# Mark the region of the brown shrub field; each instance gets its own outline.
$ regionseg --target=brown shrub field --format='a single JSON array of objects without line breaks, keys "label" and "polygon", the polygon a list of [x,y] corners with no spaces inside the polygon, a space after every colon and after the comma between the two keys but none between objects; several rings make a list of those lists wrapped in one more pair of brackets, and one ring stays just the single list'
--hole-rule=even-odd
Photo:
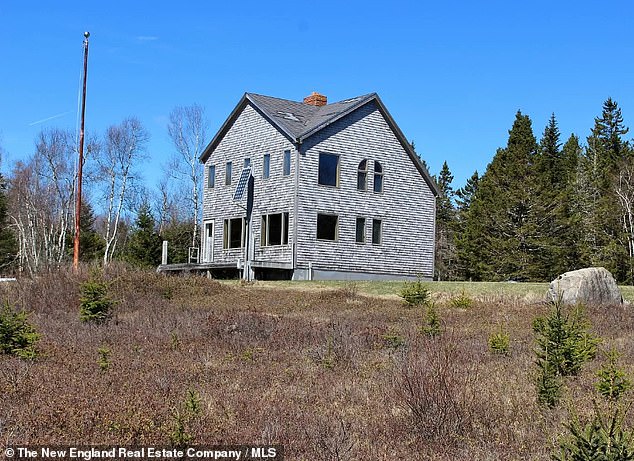
[{"label": "brown shrub field", "polygon": [[[30,361],[7,355],[0,355],[0,447],[10,445],[158,445],[281,444],[289,460],[549,460],[572,412],[582,417],[592,411],[596,373],[602,362],[601,354],[576,377],[568,380],[562,404],[554,409],[543,409],[536,403],[533,319],[549,310],[545,304],[507,295],[475,296],[471,308],[457,308],[440,295],[437,304],[443,333],[431,339],[422,334],[423,310],[406,306],[396,296],[372,296],[361,293],[354,284],[306,290],[283,286],[218,282],[200,277],[179,278],[119,268],[104,275],[111,296],[116,302],[111,320],[98,325],[79,321],[80,284],[88,278],[88,270],[78,275],[62,270],[0,287],[0,300],[27,311],[40,336],[37,359]],[[602,349],[614,345],[622,354],[623,369],[632,372],[634,312],[631,307],[587,308],[593,332],[603,338]],[[493,354],[488,347],[488,337],[502,328],[510,334],[510,354]]]}]

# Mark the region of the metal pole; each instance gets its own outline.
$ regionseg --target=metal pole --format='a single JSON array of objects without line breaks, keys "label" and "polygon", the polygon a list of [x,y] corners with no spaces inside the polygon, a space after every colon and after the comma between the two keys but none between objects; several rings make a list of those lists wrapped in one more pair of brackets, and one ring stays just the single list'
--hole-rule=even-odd
[{"label": "metal pole", "polygon": [[73,266],[75,271],[78,272],[80,244],[80,215],[81,209],[82,187],[83,154],[84,142],[84,127],[85,117],[86,95],[87,67],[89,38],[90,34],[87,30],[84,34],[84,52],[83,75],[83,85],[81,111],[80,133],[79,144],[79,158],[77,178],[76,199],[75,233],[74,240]]}]

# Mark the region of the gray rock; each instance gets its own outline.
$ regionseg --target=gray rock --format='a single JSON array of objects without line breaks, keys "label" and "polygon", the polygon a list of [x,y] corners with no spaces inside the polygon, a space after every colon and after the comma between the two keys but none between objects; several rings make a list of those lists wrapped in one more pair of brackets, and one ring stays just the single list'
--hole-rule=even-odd
[{"label": "gray rock", "polygon": [[623,303],[623,298],[614,278],[610,272],[602,267],[591,267],[564,273],[551,282],[549,288],[547,295],[547,301],[555,301],[560,295],[564,304],[572,304],[581,303],[595,305],[619,305]]}]

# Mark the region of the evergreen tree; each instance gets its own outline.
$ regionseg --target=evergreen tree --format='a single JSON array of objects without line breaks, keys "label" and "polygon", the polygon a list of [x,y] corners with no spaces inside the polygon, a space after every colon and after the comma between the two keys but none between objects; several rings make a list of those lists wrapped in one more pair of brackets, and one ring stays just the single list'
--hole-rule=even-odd
[{"label": "evergreen tree", "polygon": [[453,279],[455,275],[455,265],[456,251],[454,238],[456,223],[456,211],[453,202],[454,191],[451,185],[453,180],[453,176],[449,169],[447,162],[445,161],[438,176],[434,178],[438,186],[440,194],[436,202],[436,237],[435,268],[436,278],[439,280]]},{"label": "evergreen tree", "polygon": [[187,221],[183,221],[179,222],[173,222],[166,226],[165,227],[161,235],[162,240],[168,241],[168,263],[172,264],[187,263],[189,255],[189,248],[191,244],[191,239],[189,239],[192,224]]},{"label": "evergreen tree", "polygon": [[624,231],[620,218],[619,202],[615,190],[615,182],[619,176],[620,165],[631,155],[630,145],[621,137],[630,131],[624,126],[621,111],[616,102],[609,98],[603,104],[601,116],[596,118],[592,133],[587,139],[587,146],[581,162],[580,176],[583,181],[584,194],[582,207],[583,211],[583,225],[586,236],[586,252],[589,256],[591,265],[607,267],[620,282],[627,279],[630,265],[627,244],[627,238],[623,235]]},{"label": "evergreen tree", "polygon": [[499,280],[523,280],[535,278],[533,262],[538,240],[540,228],[535,216],[536,194],[534,165],[537,153],[537,143],[533,133],[530,118],[518,111],[512,128],[509,132],[507,147],[498,150],[479,183],[477,192],[471,206],[465,228],[464,238],[469,240],[470,249],[471,277],[476,279]]},{"label": "evergreen tree", "polygon": [[16,258],[17,250],[17,243],[14,235],[9,226],[8,203],[6,193],[6,187],[4,179],[0,172],[0,271],[7,269]]},{"label": "evergreen tree", "polygon": [[151,213],[149,204],[146,202],[140,206],[135,223],[135,228],[130,237],[124,255],[124,259],[135,265],[142,267],[150,267],[159,266],[161,259],[161,250],[162,242],[160,237],[155,230],[155,221]]},{"label": "evergreen tree", "polygon": [[[467,280],[478,279],[477,269],[478,265],[476,250],[478,243],[477,239],[482,237],[482,233],[476,228],[477,223],[469,218],[471,210],[471,205],[477,193],[480,178],[476,170],[462,188],[458,189],[455,194],[456,208],[456,232],[455,236],[457,259],[457,271],[459,278]],[[472,223],[468,227],[467,223]]]},{"label": "evergreen tree", "polygon": [[466,180],[465,186],[457,190],[455,194],[455,201],[457,206],[457,210],[459,214],[465,213],[469,210],[472,201],[477,191],[479,180],[480,179],[477,169],[470,178]]}]

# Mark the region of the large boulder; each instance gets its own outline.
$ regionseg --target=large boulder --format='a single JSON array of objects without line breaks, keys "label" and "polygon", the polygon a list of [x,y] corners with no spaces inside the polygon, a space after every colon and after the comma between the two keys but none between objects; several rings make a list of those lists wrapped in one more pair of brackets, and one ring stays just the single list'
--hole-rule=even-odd
[{"label": "large boulder", "polygon": [[552,301],[557,300],[560,296],[564,304],[574,304],[581,303],[595,305],[608,305],[623,304],[623,298],[614,278],[610,272],[602,267],[591,267],[564,273],[551,282],[549,288],[547,295],[547,300]]}]

